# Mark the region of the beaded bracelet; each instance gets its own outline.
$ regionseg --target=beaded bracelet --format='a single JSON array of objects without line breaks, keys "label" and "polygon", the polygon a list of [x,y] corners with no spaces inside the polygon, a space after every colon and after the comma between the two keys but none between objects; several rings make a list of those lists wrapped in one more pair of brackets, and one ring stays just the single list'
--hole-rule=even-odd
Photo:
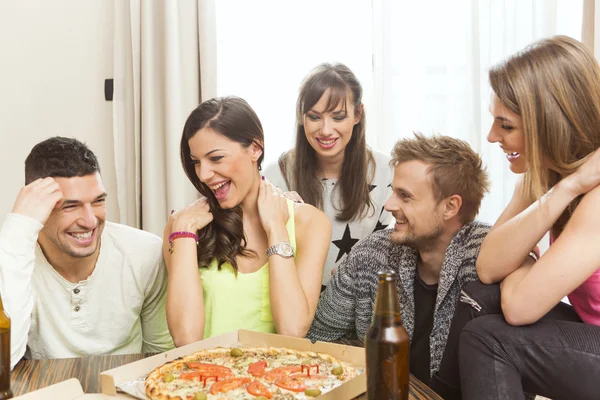
[{"label": "beaded bracelet", "polygon": [[178,231],[170,234],[168,238],[169,244],[169,254],[172,254],[174,250],[174,240],[178,238],[193,238],[195,241],[197,245],[198,243],[198,236],[194,233],[186,231]]}]

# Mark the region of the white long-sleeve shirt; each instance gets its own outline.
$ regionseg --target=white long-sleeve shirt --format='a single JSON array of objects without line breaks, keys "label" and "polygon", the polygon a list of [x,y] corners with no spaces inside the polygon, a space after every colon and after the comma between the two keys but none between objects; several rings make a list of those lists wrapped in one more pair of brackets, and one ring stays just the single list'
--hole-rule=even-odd
[{"label": "white long-sleeve shirt", "polygon": [[43,226],[37,221],[29,217],[17,214],[8,214],[0,230],[0,292],[6,312],[11,319],[11,369],[24,356],[35,359],[78,357],[87,355],[136,353],[143,352],[162,352],[174,347],[167,325],[165,310],[166,286],[166,272],[163,262],[160,238],[150,233],[119,224],[106,222],[102,235],[100,251],[94,271],[86,280],[76,283],[68,282],[49,264],[37,242],[38,235]]}]

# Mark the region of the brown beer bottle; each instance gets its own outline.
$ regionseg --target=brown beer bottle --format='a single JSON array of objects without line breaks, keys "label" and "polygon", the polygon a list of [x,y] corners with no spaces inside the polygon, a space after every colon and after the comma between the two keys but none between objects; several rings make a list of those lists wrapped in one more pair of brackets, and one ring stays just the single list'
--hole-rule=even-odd
[{"label": "brown beer bottle", "polygon": [[0,298],[0,400],[11,399],[13,395],[10,388],[10,365],[11,349],[10,342],[11,326],[9,317],[5,314],[1,297]]},{"label": "brown beer bottle", "polygon": [[410,339],[401,321],[399,302],[397,291],[398,283],[398,273],[391,271],[379,273],[378,293],[376,297],[374,318],[371,326],[366,335],[365,341],[367,364],[367,392],[369,400],[408,400],[409,390],[409,361]]}]

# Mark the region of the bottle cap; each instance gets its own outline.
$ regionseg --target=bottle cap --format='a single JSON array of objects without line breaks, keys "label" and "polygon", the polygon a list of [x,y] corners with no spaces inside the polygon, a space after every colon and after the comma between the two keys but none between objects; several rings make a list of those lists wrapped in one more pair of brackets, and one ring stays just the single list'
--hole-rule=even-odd
[{"label": "bottle cap", "polygon": [[390,270],[386,270],[388,271],[382,271],[378,272],[378,274],[379,280],[390,281],[396,280],[400,277],[399,276],[397,272]]}]

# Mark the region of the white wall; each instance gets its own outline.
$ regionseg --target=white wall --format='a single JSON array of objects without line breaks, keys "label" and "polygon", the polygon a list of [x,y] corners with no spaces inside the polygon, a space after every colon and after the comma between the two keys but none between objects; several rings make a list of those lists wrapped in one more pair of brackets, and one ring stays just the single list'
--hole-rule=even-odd
[{"label": "white wall", "polygon": [[113,64],[113,0],[0,0],[0,167],[2,190],[0,196],[0,215],[10,212],[17,192],[24,184],[24,160],[33,146],[40,141],[55,135],[74,137],[87,143],[99,158],[105,186],[109,195],[108,218],[117,222],[117,206],[112,134],[112,103],[104,101],[104,79],[112,78]]}]

